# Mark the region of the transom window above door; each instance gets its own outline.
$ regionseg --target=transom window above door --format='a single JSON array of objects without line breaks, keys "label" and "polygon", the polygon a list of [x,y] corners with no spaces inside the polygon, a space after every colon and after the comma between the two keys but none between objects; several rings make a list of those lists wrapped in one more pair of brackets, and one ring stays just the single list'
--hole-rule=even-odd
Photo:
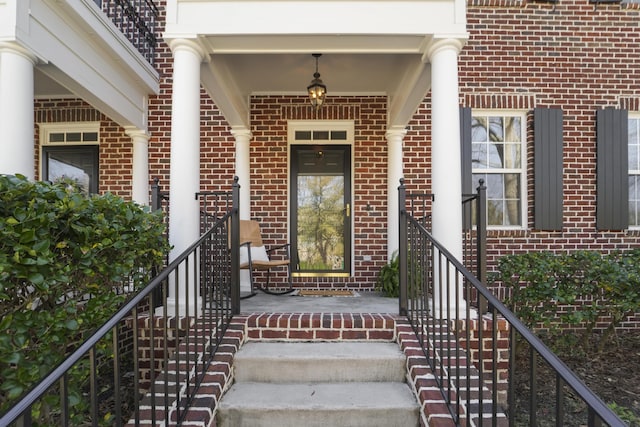
[{"label": "transom window above door", "polygon": [[307,144],[333,144],[352,145],[354,140],[354,122],[342,120],[329,120],[325,121],[288,121],[288,140],[290,145],[298,144],[302,145]]}]

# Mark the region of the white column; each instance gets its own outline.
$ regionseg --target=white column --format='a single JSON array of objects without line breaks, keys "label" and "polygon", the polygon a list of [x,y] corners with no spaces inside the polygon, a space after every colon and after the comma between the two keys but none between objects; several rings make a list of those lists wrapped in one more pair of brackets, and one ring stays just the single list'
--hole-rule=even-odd
[{"label": "white column", "polygon": [[398,188],[400,184],[400,180],[403,176],[403,138],[406,134],[406,129],[401,126],[393,126],[387,131],[386,136],[388,148],[387,163],[387,215],[388,219],[387,236],[387,247],[388,251],[387,258],[390,261],[394,252],[398,250],[399,246],[399,217],[398,194]]},{"label": "white column", "polygon": [[[240,203],[239,215],[240,219],[246,220],[251,219],[251,207],[250,196],[251,192],[250,177],[250,146],[251,132],[247,129],[243,127],[230,130],[235,139],[235,174],[239,177],[240,193]],[[240,287],[242,295],[251,293],[251,286],[249,270],[244,269],[240,271]]]},{"label": "white column", "polygon": [[240,193],[240,208],[239,213],[240,219],[251,219],[251,209],[250,196],[251,192],[250,177],[250,148],[251,132],[245,128],[231,129],[231,132],[235,139],[235,174],[239,177]]},{"label": "white column", "polygon": [[[169,43],[174,56],[173,71],[171,137],[170,163],[169,218],[169,240],[173,247],[170,253],[170,261],[176,259],[179,255],[199,238],[199,204],[195,197],[200,185],[200,64],[205,55],[195,43],[189,40],[173,40]],[[178,277],[180,288],[177,302],[174,286],[170,284],[169,300],[168,305],[179,308],[178,315],[183,314],[187,307],[185,302],[187,290],[183,284],[190,283],[188,308],[191,316],[199,311],[199,293],[198,274],[194,277],[192,267],[186,277]]]},{"label": "white column", "polygon": [[0,43],[0,154],[0,174],[21,174],[32,180],[35,176],[34,129],[34,66],[37,62],[37,58],[17,45],[6,43]]},{"label": "white column", "polygon": [[132,127],[126,127],[125,132],[132,140],[133,151],[132,172],[132,200],[141,205],[145,206],[149,206],[149,177],[148,154],[148,141],[150,136],[145,131]]},{"label": "white column", "polygon": [[[434,238],[442,244],[461,262],[463,253],[462,224],[461,160],[460,139],[458,71],[458,54],[462,47],[462,41],[454,39],[436,40],[429,49],[428,54],[431,63],[432,121],[432,186],[434,197],[432,212],[432,228]],[[442,300],[446,308],[447,297],[452,308],[455,301],[455,288],[450,287],[444,296],[435,294],[436,301]],[[464,300],[460,291],[459,307],[464,308]],[[451,275],[451,286],[455,286],[455,275]]]}]

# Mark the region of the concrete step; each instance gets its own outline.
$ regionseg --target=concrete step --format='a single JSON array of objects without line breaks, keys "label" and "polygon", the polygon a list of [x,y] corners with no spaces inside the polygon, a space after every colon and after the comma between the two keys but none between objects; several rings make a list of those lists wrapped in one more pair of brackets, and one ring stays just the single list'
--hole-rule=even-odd
[{"label": "concrete step", "polygon": [[242,346],[234,358],[235,381],[240,382],[269,382],[273,383],[304,382],[366,382],[405,381],[406,373],[406,359],[396,343],[370,342],[305,342],[301,343],[267,342],[248,342]]},{"label": "concrete step", "polygon": [[218,410],[217,421],[219,427],[250,427],[254,426],[267,427],[306,427],[325,426],[374,427],[378,426],[391,427],[396,426],[400,427],[417,426],[419,422],[419,406],[414,395],[405,383],[395,382],[304,383],[286,383],[272,384],[257,382],[242,382],[234,384],[221,400]]}]

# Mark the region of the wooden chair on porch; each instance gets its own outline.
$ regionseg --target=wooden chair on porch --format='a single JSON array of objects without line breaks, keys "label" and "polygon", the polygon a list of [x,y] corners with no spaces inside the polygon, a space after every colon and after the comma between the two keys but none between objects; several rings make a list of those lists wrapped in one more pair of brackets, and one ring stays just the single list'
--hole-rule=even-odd
[{"label": "wooden chair on porch", "polygon": [[[255,288],[259,289],[268,294],[280,295],[289,293],[293,291],[291,279],[290,248],[289,243],[267,249],[263,243],[259,223],[254,220],[240,220],[240,270],[245,269],[249,271],[250,285],[251,292],[250,296],[255,295]],[[270,281],[271,269],[286,268],[287,274],[287,287],[283,290],[273,290],[269,289]],[[266,271],[266,282],[265,286],[256,287],[254,283],[254,270],[262,271]]]}]

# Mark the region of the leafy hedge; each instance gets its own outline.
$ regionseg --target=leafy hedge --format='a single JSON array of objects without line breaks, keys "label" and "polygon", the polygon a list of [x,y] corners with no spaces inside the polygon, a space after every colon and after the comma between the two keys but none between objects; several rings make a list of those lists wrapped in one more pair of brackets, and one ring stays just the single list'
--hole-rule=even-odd
[{"label": "leafy hedge", "polygon": [[[0,412],[6,410],[14,400],[20,396],[53,368],[89,334],[110,318],[124,301],[129,293],[150,281],[152,268],[162,264],[168,249],[160,213],[148,213],[141,207],[111,194],[87,196],[69,183],[53,184],[29,181],[21,176],[0,176],[0,373]],[[72,405],[81,399],[80,390],[72,390]]]},{"label": "leafy hedge", "polygon": [[559,254],[548,252],[535,252],[505,256],[499,260],[498,271],[493,278],[493,282],[501,282],[508,290],[507,306],[515,313],[531,328],[543,328],[552,333],[559,333],[567,326],[578,328],[583,331],[580,337],[582,345],[586,346],[596,329],[603,329],[597,345],[597,350],[601,350],[617,327],[630,315],[640,311],[640,249],[603,254],[592,251],[578,251],[573,253]]}]

